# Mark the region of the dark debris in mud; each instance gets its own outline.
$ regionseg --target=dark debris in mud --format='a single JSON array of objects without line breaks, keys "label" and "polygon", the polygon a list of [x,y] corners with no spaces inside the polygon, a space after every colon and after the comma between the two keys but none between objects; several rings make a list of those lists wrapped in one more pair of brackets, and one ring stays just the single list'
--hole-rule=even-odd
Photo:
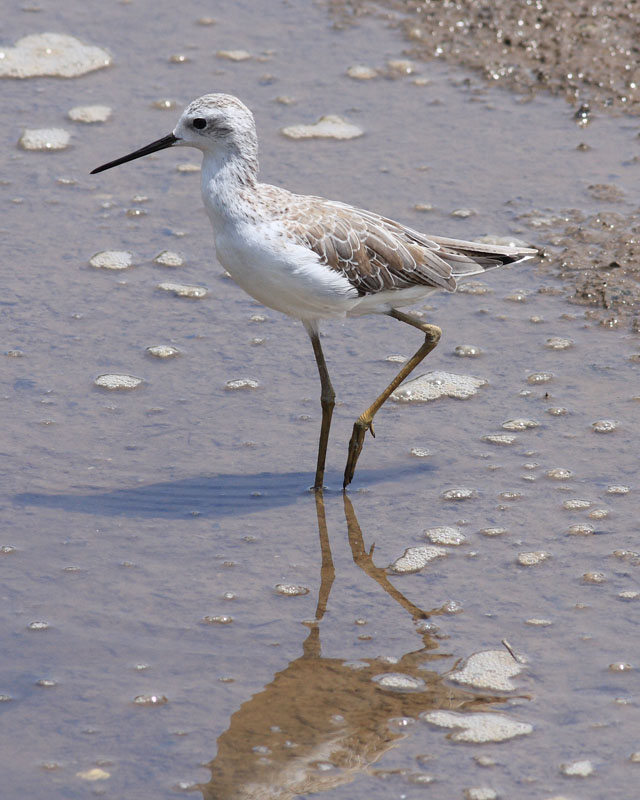
[{"label": "dark debris in mud", "polygon": [[617,328],[631,324],[633,330],[640,333],[640,209],[628,214],[608,211],[589,216],[578,210],[571,210],[558,214],[530,213],[520,217],[520,221],[532,229],[532,236],[543,249],[541,264],[543,268],[562,280],[568,288],[568,298],[571,302],[590,307],[587,316],[610,328]]},{"label": "dark debris in mud", "polygon": [[576,122],[588,123],[593,108],[608,108],[634,114],[640,114],[640,4],[632,0],[610,0],[606,2],[579,0],[527,0],[520,2],[504,0],[381,0],[375,3],[364,0],[330,0],[330,6],[341,25],[366,13],[382,16],[401,26],[412,47],[408,54],[414,58],[427,59],[439,58],[481,72],[489,82],[528,95],[542,90],[563,96],[576,107]]}]

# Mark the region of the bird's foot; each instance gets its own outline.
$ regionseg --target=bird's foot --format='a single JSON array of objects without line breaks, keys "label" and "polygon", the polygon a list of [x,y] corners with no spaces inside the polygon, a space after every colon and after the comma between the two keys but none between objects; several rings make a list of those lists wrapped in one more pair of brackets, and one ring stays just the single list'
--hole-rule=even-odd
[{"label": "bird's foot", "polygon": [[375,439],[375,434],[372,421],[359,417],[354,424],[353,430],[348,449],[348,458],[344,473],[343,490],[350,484],[353,479],[358,459],[361,453],[366,433],[368,429]]}]

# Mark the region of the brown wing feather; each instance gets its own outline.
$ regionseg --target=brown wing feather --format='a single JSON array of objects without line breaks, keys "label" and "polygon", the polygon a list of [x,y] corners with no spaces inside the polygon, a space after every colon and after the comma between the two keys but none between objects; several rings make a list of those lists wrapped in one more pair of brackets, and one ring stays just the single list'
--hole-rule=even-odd
[{"label": "brown wing feather", "polygon": [[[456,287],[456,277],[478,273],[490,268],[517,261],[532,255],[537,251],[525,248],[496,246],[439,237],[430,237],[387,218],[344,204],[317,197],[292,196],[279,219],[289,235],[318,254],[322,263],[345,276],[361,295],[421,285],[453,291]],[[275,190],[263,185],[265,190]]]}]

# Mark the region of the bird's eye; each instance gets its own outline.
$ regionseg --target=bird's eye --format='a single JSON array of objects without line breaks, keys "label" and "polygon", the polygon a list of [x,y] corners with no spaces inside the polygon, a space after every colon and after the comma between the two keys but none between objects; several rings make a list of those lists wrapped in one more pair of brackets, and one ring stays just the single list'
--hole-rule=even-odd
[{"label": "bird's eye", "polygon": [[204,129],[206,126],[206,120],[203,118],[197,118],[193,120],[193,127],[197,129]]}]

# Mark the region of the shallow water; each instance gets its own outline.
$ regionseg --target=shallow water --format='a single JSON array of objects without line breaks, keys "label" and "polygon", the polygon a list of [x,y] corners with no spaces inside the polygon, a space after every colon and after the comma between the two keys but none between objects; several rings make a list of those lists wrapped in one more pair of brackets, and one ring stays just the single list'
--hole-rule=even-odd
[{"label": "shallow water", "polygon": [[[600,210],[588,185],[614,182],[633,197],[637,143],[633,121],[600,117],[581,130],[562,101],[539,97],[527,104],[440,63],[417,67],[432,83],[416,87],[411,77],[356,82],[344,74],[356,62],[378,67],[402,55],[402,39],[371,19],[337,32],[322,5],[218,3],[215,25],[196,24],[208,11],[198,2],[172,3],[100,5],[85,16],[70,2],[6,19],[4,43],[44,30],[67,32],[113,53],[114,66],[77,79],[2,80],[8,121],[0,133],[9,160],[2,227],[12,240],[4,255],[3,331],[2,536],[3,616],[0,680],[5,797],[170,797],[190,789],[206,798],[292,797],[319,794],[330,798],[461,797],[466,788],[488,786],[504,797],[633,798],[638,744],[637,625],[638,582],[637,335],[593,327],[533,263],[485,275],[480,292],[429,298],[424,314],[443,328],[443,340],[422,368],[473,375],[489,381],[471,399],[387,405],[377,417],[376,440],[367,440],[346,506],[339,490],[352,421],[399,369],[388,354],[410,355],[420,342],[414,331],[389,319],[368,318],[326,325],[323,344],[340,403],[335,413],[324,509],[310,495],[319,423],[319,386],[309,344],[300,325],[262,308],[221,275],[199,194],[198,175],[175,168],[198,160],[196,152],[163,153],[94,177],[88,170],[170,132],[185,102],[206,91],[232,91],[256,112],[265,180],[363,205],[442,236],[525,235],[516,218],[534,208]],[[461,744],[418,717],[429,710],[479,711],[485,707],[534,726],[531,734],[494,744]],[[504,640],[528,662],[512,694],[458,686],[446,676],[458,661]],[[424,529],[458,525],[467,541],[413,575],[391,576],[382,569],[425,540]],[[278,130],[335,113],[366,130],[353,141],[290,141]],[[25,152],[16,144],[24,127],[62,127],[72,132],[71,148],[53,153]],[[92,268],[88,259],[102,250],[130,250],[134,266],[119,272]],[[100,103],[114,108],[105,124],[72,123],[65,115],[74,106]],[[386,672],[410,674],[424,683],[418,692],[393,693],[371,680]],[[516,417],[538,421],[505,447],[482,440]],[[93,384],[105,372],[138,376],[145,382],[134,390],[110,392]],[[181,298],[155,288],[165,281],[207,287],[202,299]],[[589,778],[566,777],[559,765],[587,758],[596,770]],[[163,249],[180,252],[186,264],[173,268],[152,262]],[[152,345],[172,345],[181,351],[174,359],[153,358],[145,350]],[[217,50],[246,49],[253,58],[236,63],[215,57]],[[549,552],[544,564],[519,566],[520,553]],[[259,380],[255,390],[228,391],[228,380]],[[446,500],[443,493],[463,487],[474,490],[469,500]],[[617,420],[615,431],[599,435],[592,422]],[[454,355],[458,344],[481,349],[474,359]],[[289,597],[275,590],[280,583],[309,589]],[[569,535],[570,525],[592,524],[592,535]],[[573,340],[566,350],[549,349],[551,336]],[[588,499],[589,508],[568,511],[563,502]],[[152,107],[163,98],[177,102],[169,111]],[[553,373],[548,383],[529,381],[537,373]],[[559,479],[546,475],[559,467],[572,473]],[[450,215],[461,207],[476,211],[467,218]],[[438,629],[423,629],[423,611]]]}]

